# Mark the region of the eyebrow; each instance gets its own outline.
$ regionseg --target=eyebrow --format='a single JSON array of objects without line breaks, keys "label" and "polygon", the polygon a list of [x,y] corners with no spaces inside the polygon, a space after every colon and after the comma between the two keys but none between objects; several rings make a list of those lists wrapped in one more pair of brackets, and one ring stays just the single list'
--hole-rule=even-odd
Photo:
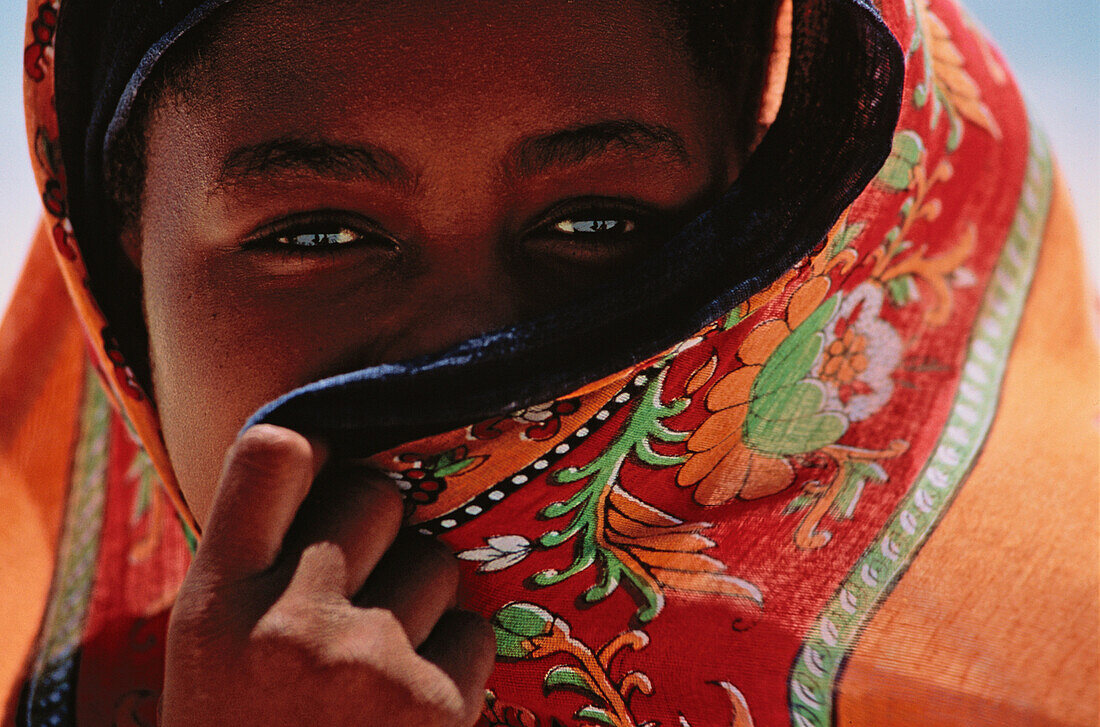
[{"label": "eyebrow", "polygon": [[295,137],[282,137],[260,143],[241,146],[230,152],[223,161],[214,183],[214,191],[229,188],[258,179],[268,179],[272,174],[309,175],[328,177],[347,177],[409,187],[415,183],[415,176],[397,157],[383,149],[372,145],[346,144]]},{"label": "eyebrow", "polygon": [[690,161],[685,142],[677,132],[666,126],[630,120],[607,120],[568,128],[554,132],[521,140],[507,153],[505,165],[506,171],[519,176],[531,176],[555,166],[575,165],[617,147],[627,151],[662,155],[675,162],[686,163]]},{"label": "eyebrow", "polygon": [[[274,174],[347,177],[409,188],[415,187],[418,176],[395,155],[379,147],[368,144],[348,144],[297,137],[282,137],[236,148],[224,158],[211,191],[220,191],[257,180],[267,180]],[[627,151],[663,156],[674,162],[686,164],[690,159],[684,140],[677,132],[666,126],[630,120],[606,120],[572,127],[522,139],[509,150],[504,159],[503,170],[506,176],[529,177],[557,166],[576,165],[617,147]]]}]

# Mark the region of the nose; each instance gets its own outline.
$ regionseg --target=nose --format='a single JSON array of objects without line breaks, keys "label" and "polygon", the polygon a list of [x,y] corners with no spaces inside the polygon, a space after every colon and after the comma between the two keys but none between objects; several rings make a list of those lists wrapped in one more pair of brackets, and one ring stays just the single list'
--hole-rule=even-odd
[{"label": "nose", "polygon": [[517,322],[516,318],[522,308],[522,295],[503,243],[484,235],[475,240],[469,240],[457,245],[439,246],[434,274],[430,276],[431,297],[436,300],[434,318],[440,325],[451,328],[456,336],[464,338]]},{"label": "nose", "polygon": [[422,233],[416,244],[417,272],[407,286],[409,316],[401,327],[400,341],[394,341],[405,357],[438,351],[472,337],[517,323],[527,308],[523,288],[509,259],[507,244],[496,231],[471,229],[463,232]]}]

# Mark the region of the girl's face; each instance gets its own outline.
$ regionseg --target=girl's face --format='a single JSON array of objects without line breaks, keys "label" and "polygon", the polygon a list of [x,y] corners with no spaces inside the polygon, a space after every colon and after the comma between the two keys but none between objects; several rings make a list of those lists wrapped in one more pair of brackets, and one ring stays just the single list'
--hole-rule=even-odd
[{"label": "girl's face", "polygon": [[147,172],[138,251],[157,404],[169,453],[183,490],[200,523],[205,522],[223,454],[249,413],[279,394],[329,374],[439,350],[466,338],[544,312],[625,270],[720,194],[736,174],[739,154],[732,146],[730,99],[698,78],[687,50],[676,44],[667,14],[656,2],[543,0],[536,4],[506,0],[344,3],[282,0],[240,3],[217,28],[196,91],[160,102],[148,127]]}]

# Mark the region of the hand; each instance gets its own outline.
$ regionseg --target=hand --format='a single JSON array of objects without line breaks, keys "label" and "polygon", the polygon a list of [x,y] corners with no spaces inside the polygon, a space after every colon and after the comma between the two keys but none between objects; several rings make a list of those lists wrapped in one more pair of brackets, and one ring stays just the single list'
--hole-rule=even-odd
[{"label": "hand", "polygon": [[494,654],[492,630],[485,621],[472,614],[453,610],[458,579],[456,560],[442,546],[426,538],[398,535],[403,507],[396,489],[384,478],[326,464],[324,448],[289,430],[261,424],[246,431],[228,453],[203,540],[181,588],[169,625],[161,724],[166,727],[212,725],[276,727],[282,725],[432,726],[453,727],[472,725],[479,713]]}]

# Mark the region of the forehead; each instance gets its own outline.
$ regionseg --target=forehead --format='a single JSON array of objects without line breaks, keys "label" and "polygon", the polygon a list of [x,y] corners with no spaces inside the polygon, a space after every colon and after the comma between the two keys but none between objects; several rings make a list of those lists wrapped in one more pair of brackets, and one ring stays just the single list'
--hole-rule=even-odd
[{"label": "forehead", "polygon": [[[634,59],[645,66],[652,61],[666,61],[673,32],[672,16],[664,5],[653,0],[540,0],[534,3],[511,0],[383,0],[346,3],[312,0],[238,0],[211,30],[210,38],[215,54],[268,60],[291,59],[308,64],[293,75],[300,77],[323,66],[340,66],[342,57],[376,68],[398,64],[409,73],[445,69],[450,75],[492,70],[547,72],[583,79],[578,69],[621,58],[624,52],[643,55]],[[529,67],[516,66],[519,59],[532,63]],[[239,68],[247,76],[250,68]]]},{"label": "forehead", "polygon": [[723,128],[727,106],[724,94],[701,83],[688,54],[675,40],[675,22],[661,3],[647,0],[607,2],[484,0],[389,1],[344,4],[309,0],[239,0],[207,32],[189,92],[158,108],[148,133],[149,168],[176,187],[196,190],[217,188],[219,172],[236,149],[284,138],[316,139],[380,147],[418,173],[453,183],[462,173],[480,178],[522,138],[610,119],[626,119],[672,128],[688,140],[684,153],[691,158]]},{"label": "forehead", "polygon": [[340,3],[294,0],[242,1],[231,4],[229,12],[206,32],[199,73],[190,83],[201,103],[189,104],[188,113],[212,124],[272,121],[282,125],[309,124],[319,116],[338,126],[343,119],[361,126],[364,116],[400,123],[404,115],[424,119],[463,109],[473,127],[492,118],[498,126],[508,121],[501,108],[551,116],[564,106],[607,108],[626,105],[640,111],[689,95],[693,80],[687,55],[677,44],[671,15],[657,2],[630,0],[614,2],[554,0],[532,3],[509,0],[455,0]]}]

